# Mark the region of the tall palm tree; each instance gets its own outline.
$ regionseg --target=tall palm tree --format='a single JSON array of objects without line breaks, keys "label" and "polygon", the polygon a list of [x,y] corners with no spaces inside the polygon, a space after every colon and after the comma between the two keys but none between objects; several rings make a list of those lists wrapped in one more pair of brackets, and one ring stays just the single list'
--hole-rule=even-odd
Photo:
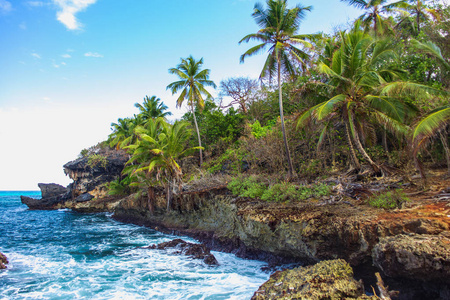
[{"label": "tall palm tree", "polygon": [[[417,30],[416,34],[419,34],[421,29],[420,24],[422,20],[427,20],[431,17],[438,20],[440,19],[440,15],[438,10],[434,9],[428,8],[426,4],[424,2],[426,1],[416,0],[409,0],[410,3],[406,3],[403,7],[406,12],[415,19],[416,25],[416,30]],[[408,16],[405,17],[399,22],[403,22]]]},{"label": "tall palm tree", "polygon": [[269,54],[260,75],[260,79],[266,77],[272,78],[275,72],[277,72],[277,76],[279,95],[279,102],[280,116],[287,161],[289,169],[288,178],[294,177],[294,171],[286,135],[284,117],[282,97],[281,74],[282,69],[292,76],[298,71],[293,62],[294,61],[304,66],[306,61],[309,57],[307,53],[295,46],[300,45],[311,48],[311,44],[304,39],[309,36],[296,34],[303,19],[306,11],[310,11],[311,7],[302,7],[299,5],[291,9],[287,9],[287,0],[267,0],[267,10],[259,3],[255,4],[252,16],[261,29],[256,33],[250,34],[241,39],[239,43],[255,40],[261,43],[247,50],[240,58],[241,64],[248,57],[263,51],[268,47]]},{"label": "tall palm tree", "polygon": [[394,46],[389,40],[377,40],[361,30],[358,21],[349,33],[341,33],[339,49],[334,52],[331,63],[319,63],[319,71],[329,77],[327,82],[331,98],[309,109],[299,117],[297,127],[302,127],[311,121],[324,125],[322,136],[326,131],[329,124],[340,123],[344,125],[352,166],[356,169],[361,168],[356,155],[355,148],[372,167],[377,174],[381,171],[378,165],[372,160],[363,147],[362,138],[374,136],[374,126],[380,126],[384,130],[388,130],[399,136],[405,136],[408,131],[408,127],[404,125],[410,115],[410,106],[402,100],[408,96],[413,97],[419,95],[426,97],[434,90],[429,87],[409,82],[400,81],[403,72],[395,67],[397,56]]},{"label": "tall palm tree", "polygon": [[215,82],[209,80],[210,70],[208,69],[201,69],[203,62],[203,58],[197,61],[191,56],[185,59],[181,59],[181,63],[175,68],[169,69],[169,73],[177,75],[180,80],[169,84],[166,89],[170,89],[173,95],[181,90],[182,90],[180,95],[177,100],[177,107],[181,107],[185,99],[188,101],[188,105],[194,117],[194,121],[198,139],[200,158],[200,167],[203,163],[202,148],[200,135],[195,112],[195,108],[196,104],[201,110],[204,106],[204,100],[202,96],[203,94],[208,98],[212,98],[211,94],[204,88],[208,86],[216,88]]},{"label": "tall palm tree", "polygon": [[372,26],[375,36],[379,36],[383,31],[383,22],[385,18],[380,14],[384,13],[388,13],[392,11],[392,9],[400,7],[405,4],[407,0],[403,0],[392,3],[387,3],[391,1],[385,0],[341,0],[341,2],[346,2],[355,7],[366,10],[366,13],[362,14],[358,19],[361,20],[366,29]]},{"label": "tall palm tree", "polygon": [[146,95],[142,104],[138,103],[135,103],[135,107],[139,108],[140,113],[146,121],[150,119],[155,119],[159,117],[161,117],[165,118],[168,116],[172,115],[172,113],[167,111],[168,107],[162,102],[160,98],[153,96],[150,98]]}]

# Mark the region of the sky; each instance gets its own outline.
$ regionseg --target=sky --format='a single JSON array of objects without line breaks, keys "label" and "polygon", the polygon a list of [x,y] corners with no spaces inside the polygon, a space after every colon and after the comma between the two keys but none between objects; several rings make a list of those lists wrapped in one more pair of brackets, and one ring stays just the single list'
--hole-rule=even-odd
[{"label": "sky", "polygon": [[[176,119],[181,117],[186,109],[176,109],[175,102],[177,96],[166,90],[166,86],[177,79],[175,75],[169,75],[168,69],[177,66],[181,59],[191,55],[197,59],[204,58],[204,67],[211,70],[210,78],[218,85],[222,79],[238,76],[258,78],[265,58],[263,54],[249,58],[241,65],[238,58],[253,44],[238,44],[240,38],[259,29],[251,16],[256,1],[244,0],[45,0],[38,1],[18,0],[0,0],[0,190],[37,190],[38,182],[67,185],[72,181],[63,173],[63,165],[77,158],[80,151],[106,139],[111,132],[110,124],[120,118],[132,116],[138,112],[133,103],[144,101],[143,97],[154,95],[162,99]],[[363,12],[337,0],[305,0],[300,2],[290,0],[289,5],[313,6],[300,27],[300,33],[332,32],[336,27],[345,26]],[[210,90],[213,96],[217,91]]]}]

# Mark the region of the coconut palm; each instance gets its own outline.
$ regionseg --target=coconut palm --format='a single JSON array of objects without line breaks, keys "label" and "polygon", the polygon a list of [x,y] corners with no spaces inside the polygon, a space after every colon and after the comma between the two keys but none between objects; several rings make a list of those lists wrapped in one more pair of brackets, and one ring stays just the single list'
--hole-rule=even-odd
[{"label": "coconut palm", "polygon": [[110,123],[113,131],[109,136],[109,143],[111,147],[115,147],[117,149],[123,148],[135,142],[137,137],[135,133],[135,128],[144,124],[145,122],[144,118],[139,114],[131,118],[119,118],[117,123]]},{"label": "coconut palm", "polygon": [[199,147],[198,147],[200,155],[200,167],[203,163],[202,148],[200,134],[195,113],[195,106],[198,106],[201,110],[204,106],[204,100],[202,94],[208,98],[212,98],[211,94],[204,87],[211,87],[216,88],[215,82],[209,80],[210,70],[208,69],[201,69],[203,62],[203,58],[197,61],[190,55],[187,59],[181,59],[181,63],[175,68],[169,69],[169,73],[177,75],[180,80],[169,84],[166,89],[170,89],[173,95],[181,90],[181,93],[177,100],[177,107],[181,107],[184,101],[188,100],[188,105],[193,115],[198,139]]},{"label": "coconut palm", "polygon": [[349,33],[341,33],[339,49],[334,52],[331,63],[327,64],[323,62],[319,64],[319,71],[328,77],[328,86],[331,98],[309,109],[299,117],[297,127],[302,127],[311,121],[325,125],[321,135],[325,134],[328,124],[340,123],[344,125],[347,142],[349,148],[351,163],[354,168],[359,169],[360,165],[356,156],[355,148],[372,167],[376,174],[380,172],[379,166],[372,160],[363,147],[364,138],[374,136],[374,126],[381,126],[383,130],[387,130],[399,136],[407,135],[408,129],[404,124],[411,112],[410,106],[403,101],[404,97],[420,96],[427,97],[433,89],[429,87],[409,82],[401,81],[403,72],[394,67],[397,56],[395,49],[391,42],[386,40],[377,40],[361,30],[358,21]]},{"label": "coconut palm", "polygon": [[440,14],[438,10],[434,9],[428,8],[424,1],[418,0],[410,0],[409,3],[405,3],[402,7],[407,14],[401,19],[400,24],[408,20],[410,16],[414,18],[416,27],[415,34],[418,35],[421,29],[420,25],[422,21],[428,20],[431,17],[438,20],[440,19]]},{"label": "coconut palm", "polygon": [[159,117],[161,117],[165,118],[173,113],[165,111],[169,108],[161,101],[161,99],[154,96],[150,98],[146,95],[142,104],[138,103],[135,103],[135,107],[139,108],[140,113],[146,122],[149,119],[155,119]]},{"label": "coconut palm", "polygon": [[186,148],[191,132],[188,128],[188,122],[178,121],[171,125],[166,122],[161,118],[154,120],[149,120],[148,128],[140,127],[136,130],[139,137],[138,144],[129,146],[133,151],[133,156],[130,161],[133,162],[140,162],[138,166],[133,173],[138,174],[147,173],[146,179],[150,177],[164,184],[166,188],[167,204],[167,209],[170,210],[174,191],[178,188],[181,192],[182,176],[182,170],[177,161],[181,158],[199,149],[199,147]]},{"label": "coconut palm", "polygon": [[267,10],[259,3],[255,4],[252,16],[261,29],[256,33],[250,34],[241,39],[239,43],[255,40],[261,43],[247,50],[240,58],[241,64],[246,57],[254,55],[263,51],[267,48],[269,53],[264,66],[260,75],[260,79],[266,77],[272,78],[276,71],[277,76],[279,95],[279,102],[280,116],[287,161],[289,169],[288,178],[294,177],[294,172],[286,135],[284,117],[282,97],[281,74],[282,70],[291,75],[295,75],[298,69],[294,66],[294,61],[304,66],[306,61],[309,57],[307,53],[296,46],[301,45],[307,47],[312,47],[310,43],[305,40],[309,35],[298,35],[297,33],[299,26],[305,15],[306,11],[310,11],[311,7],[302,7],[299,5],[291,9],[287,9],[287,0],[267,0]]},{"label": "coconut palm", "polygon": [[428,144],[432,137],[437,135],[439,133],[443,145],[446,153],[447,164],[449,175],[450,173],[450,152],[447,139],[448,139],[448,135],[442,132],[448,133],[445,129],[450,123],[450,105],[446,105],[432,111],[428,114],[416,124],[413,128],[412,134],[413,154],[414,159],[417,167],[423,180],[426,181],[426,177],[418,161],[417,156],[420,150],[424,148]]},{"label": "coconut palm", "polygon": [[362,14],[358,19],[361,20],[366,29],[372,26],[375,36],[378,36],[385,30],[382,28],[386,26],[385,19],[382,15],[384,13],[390,13],[393,9],[401,7],[405,4],[407,0],[403,0],[392,3],[388,3],[391,1],[385,0],[341,0],[341,2],[346,2],[355,7],[366,10],[366,13]]}]

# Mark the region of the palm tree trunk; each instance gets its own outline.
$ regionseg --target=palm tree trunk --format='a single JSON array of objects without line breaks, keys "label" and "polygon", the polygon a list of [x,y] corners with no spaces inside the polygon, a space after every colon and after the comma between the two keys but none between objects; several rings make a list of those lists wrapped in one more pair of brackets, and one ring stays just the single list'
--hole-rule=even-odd
[{"label": "palm tree trunk", "polygon": [[351,137],[349,127],[349,126],[346,121],[345,123],[345,127],[347,143],[349,148],[351,165],[357,170],[359,171],[361,168],[357,157],[355,151]]},{"label": "palm tree trunk", "polygon": [[382,143],[385,151],[388,152],[389,152],[389,150],[387,142],[387,133],[384,129],[382,132]]},{"label": "palm tree trunk", "polygon": [[[195,125],[198,139],[199,147],[202,147],[201,140],[201,139],[198,126],[194,109],[194,107],[195,106],[191,105],[192,115],[193,113],[194,121]],[[199,165],[201,167],[203,162],[202,151],[202,149],[199,149],[200,158]]]},{"label": "palm tree trunk", "polygon": [[283,106],[282,98],[281,79],[281,63],[278,57],[277,56],[278,66],[278,81],[279,97],[279,101],[280,115],[282,130],[285,147],[286,155],[287,160],[289,169],[288,176],[288,180],[293,178],[294,176],[294,170],[288,145],[287,137],[286,135],[284,119]]},{"label": "palm tree trunk", "polygon": [[371,166],[376,174],[380,172],[380,169],[378,165],[374,162],[373,161],[367,153],[362,145],[357,132],[356,134],[352,135],[355,142],[355,145],[358,150],[360,153],[364,158]]},{"label": "palm tree trunk", "polygon": [[444,129],[439,132],[439,133],[441,141],[443,145],[446,156],[448,172],[449,176],[450,174],[450,149],[448,143],[448,139],[444,133],[443,135],[443,131],[446,132],[446,129]]},{"label": "palm tree trunk", "polygon": [[155,208],[155,193],[154,188],[155,187],[151,186],[147,188],[148,202],[149,211],[152,213],[154,212]]},{"label": "palm tree trunk", "polygon": [[167,206],[167,211],[169,211],[171,210],[172,202],[172,189],[170,179],[167,184],[166,190]]}]

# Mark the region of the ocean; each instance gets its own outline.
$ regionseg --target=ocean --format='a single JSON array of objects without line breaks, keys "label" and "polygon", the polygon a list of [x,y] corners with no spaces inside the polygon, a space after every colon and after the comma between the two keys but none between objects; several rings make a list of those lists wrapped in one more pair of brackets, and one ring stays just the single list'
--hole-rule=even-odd
[{"label": "ocean", "polygon": [[[0,299],[168,299],[215,299],[250,299],[259,286],[269,278],[269,274],[260,270],[264,262],[240,259],[231,254],[212,251],[220,265],[216,266],[209,266],[199,260],[176,254],[169,250],[143,249],[142,247],[169,241],[177,237],[161,233],[148,228],[118,222],[112,219],[110,213],[81,214],[70,210],[32,211],[20,202],[20,195],[40,198],[40,192],[8,192],[0,191],[0,251],[9,258],[8,270],[0,270]],[[189,237],[180,237],[186,241],[197,242]]]}]

